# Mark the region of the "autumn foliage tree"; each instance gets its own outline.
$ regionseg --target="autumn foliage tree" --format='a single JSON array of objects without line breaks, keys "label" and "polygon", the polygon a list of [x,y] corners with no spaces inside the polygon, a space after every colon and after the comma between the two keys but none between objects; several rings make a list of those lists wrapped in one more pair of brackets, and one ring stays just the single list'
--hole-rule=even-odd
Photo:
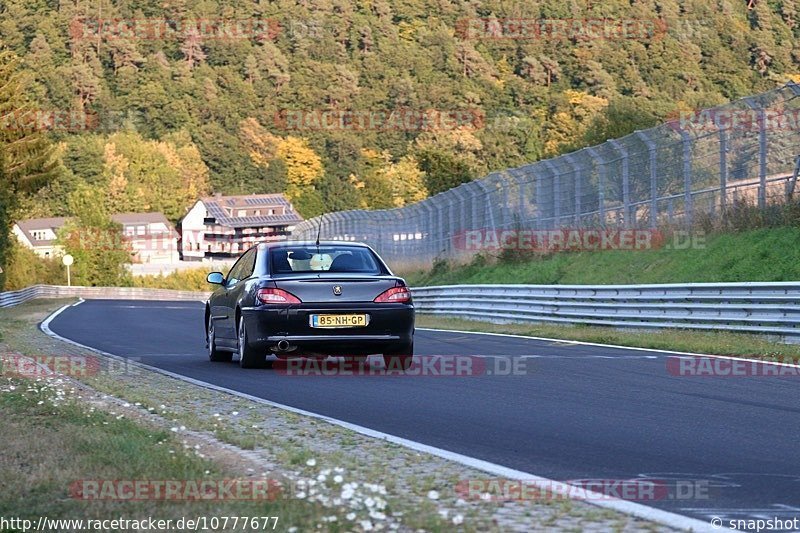
[{"label": "autumn foliage tree", "polygon": [[[36,128],[36,121],[30,122],[37,111],[37,106],[28,98],[29,80],[26,74],[20,70],[20,60],[12,52],[0,51],[0,132],[0,268],[5,267],[10,246],[10,231],[12,222],[18,214],[19,199],[23,194],[35,192],[59,173],[59,166],[53,159],[53,147],[42,131]],[[5,278],[0,273],[0,290]]]}]

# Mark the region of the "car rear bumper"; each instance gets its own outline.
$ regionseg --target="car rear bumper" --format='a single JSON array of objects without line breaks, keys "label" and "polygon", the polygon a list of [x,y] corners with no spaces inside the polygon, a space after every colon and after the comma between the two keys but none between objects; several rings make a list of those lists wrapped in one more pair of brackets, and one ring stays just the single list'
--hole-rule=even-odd
[{"label": "car rear bumper", "polygon": [[[283,307],[265,306],[242,309],[242,317],[247,328],[250,345],[255,348],[279,355],[295,356],[310,355],[365,355],[400,350],[411,345],[414,331],[414,309],[412,305],[400,304],[364,304],[343,303],[339,304],[303,304]],[[314,328],[310,326],[310,315],[315,314],[368,314],[369,323],[364,327]],[[288,342],[289,348],[281,350]]]}]

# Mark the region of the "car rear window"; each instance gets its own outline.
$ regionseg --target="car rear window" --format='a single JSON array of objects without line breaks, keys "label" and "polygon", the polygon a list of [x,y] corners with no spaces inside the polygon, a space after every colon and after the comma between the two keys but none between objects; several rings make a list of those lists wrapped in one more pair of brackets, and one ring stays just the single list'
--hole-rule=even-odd
[{"label": "car rear window", "polygon": [[309,273],[331,272],[342,273],[350,272],[359,273],[382,274],[382,269],[373,252],[367,248],[346,245],[324,246],[293,246],[274,248],[269,251],[270,271],[274,274]]}]

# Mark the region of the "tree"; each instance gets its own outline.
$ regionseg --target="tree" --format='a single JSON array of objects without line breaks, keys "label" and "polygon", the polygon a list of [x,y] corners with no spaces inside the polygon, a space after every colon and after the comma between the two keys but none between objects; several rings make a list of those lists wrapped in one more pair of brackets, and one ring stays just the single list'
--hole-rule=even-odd
[{"label": "tree", "polygon": [[249,118],[240,122],[239,127],[239,137],[243,146],[246,150],[255,165],[261,166],[267,168],[276,157],[278,144],[281,140],[270,133],[254,118]]},{"label": "tree", "polygon": [[[35,106],[26,96],[29,84],[27,77],[20,69],[20,60],[10,52],[2,51],[0,55],[0,124],[5,124],[0,129],[0,268],[7,265],[11,224],[15,216],[21,196],[38,190],[63,170],[53,158],[53,146],[46,138],[43,132],[36,127],[25,122],[25,116],[35,111]],[[0,289],[4,282],[4,276],[0,273]]]},{"label": "tree", "polygon": [[551,83],[558,80],[562,76],[561,68],[557,60],[551,58],[547,56],[541,56],[539,59],[540,62],[545,71],[546,81],[546,85],[549,87]]},{"label": "tree", "polygon": [[659,117],[651,108],[651,104],[643,99],[631,97],[616,97],[610,101],[608,106],[592,118],[583,136],[582,144],[588,146],[600,144],[607,140],[620,138],[637,130],[643,130],[654,126],[659,122]]},{"label": "tree", "polygon": [[547,71],[542,64],[536,57],[526,56],[523,60],[522,74],[533,83],[539,85],[550,85],[550,79]]},{"label": "tree", "polygon": [[95,286],[126,286],[131,284],[130,274],[125,265],[130,262],[130,249],[122,235],[122,226],[111,219],[105,207],[104,191],[82,183],[68,198],[69,208],[73,216],[58,233],[57,244],[61,245],[66,253],[73,256],[74,263],[71,269],[72,278],[76,285]]},{"label": "tree", "polygon": [[108,138],[104,152],[104,190],[107,194],[104,206],[112,212],[128,211],[161,212],[169,219],[175,221],[182,217],[197,198],[209,192],[208,169],[201,157],[200,152],[185,132],[177,132],[167,136],[161,141],[149,141],[134,133],[117,133]]},{"label": "tree", "polygon": [[429,194],[434,195],[473,180],[476,176],[474,175],[466,162],[447,152],[430,148],[417,152],[416,157],[419,161],[419,167],[424,173],[424,184]]},{"label": "tree", "polygon": [[259,63],[256,57],[252,54],[248,54],[245,59],[244,66],[244,73],[248,82],[251,84],[262,79],[262,76]]},{"label": "tree", "polygon": [[318,155],[310,147],[305,139],[289,136],[279,141],[276,152],[276,156],[281,158],[286,166],[287,172],[287,179],[286,196],[291,199],[298,197],[314,189],[316,185],[324,173],[322,162]]},{"label": "tree", "polygon": [[574,149],[594,117],[608,105],[608,101],[604,98],[597,97],[581,91],[567,90],[555,105],[555,111],[549,119],[546,133],[547,137],[545,143],[545,154],[551,156],[557,155],[565,151]]},{"label": "tree", "polygon": [[390,184],[393,204],[396,207],[401,207],[408,204],[420,201],[428,197],[428,191],[425,185],[425,173],[419,168],[419,164],[413,156],[405,156],[397,162],[390,164],[384,171],[386,178]]},{"label": "tree", "polygon": [[180,48],[181,52],[184,56],[184,60],[190,71],[198,64],[202,63],[207,57],[202,45],[202,39],[197,28],[189,27],[187,31],[186,37]]},{"label": "tree", "polygon": [[4,272],[5,278],[5,290],[18,290],[36,284],[48,284],[59,285],[66,284],[66,278],[63,266],[58,258],[42,258],[36,255],[33,250],[12,238],[9,243],[7,267]]}]

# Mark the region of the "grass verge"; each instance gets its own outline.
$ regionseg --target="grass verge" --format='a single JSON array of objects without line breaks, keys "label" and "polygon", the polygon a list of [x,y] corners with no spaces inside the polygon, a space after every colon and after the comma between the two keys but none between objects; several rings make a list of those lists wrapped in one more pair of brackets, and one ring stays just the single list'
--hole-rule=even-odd
[{"label": "grass verge", "polygon": [[516,252],[500,258],[478,256],[468,265],[454,266],[439,261],[431,270],[406,272],[405,277],[411,286],[462,284],[627,284],[760,281],[785,281],[800,280],[800,227],[780,227],[713,235],[696,241],[696,246],[685,249],[664,248],[648,250],[613,250],[590,252],[562,252],[546,256]]},{"label": "grass verge", "polygon": [[[268,496],[259,501],[194,499],[189,491],[180,491],[186,499],[174,495],[166,500],[83,499],[80,488],[96,482],[106,482],[106,496],[121,495],[119,482],[125,480],[149,481],[151,487],[160,482],[180,482],[184,487],[205,482],[210,486],[223,480],[248,479],[239,470],[198,455],[171,431],[127,418],[124,414],[97,409],[84,401],[83,392],[64,380],[53,377],[30,379],[4,377],[0,381],[0,415],[3,421],[3,430],[0,434],[0,480],[0,516],[29,519],[36,523],[40,516],[53,520],[104,520],[115,519],[142,520],[152,517],[159,520],[172,520],[175,525],[182,517],[277,517],[305,529],[313,529],[330,511],[307,501]],[[45,530],[68,531],[79,527],[52,523]],[[122,531],[134,528],[108,526],[102,530]]]}]

